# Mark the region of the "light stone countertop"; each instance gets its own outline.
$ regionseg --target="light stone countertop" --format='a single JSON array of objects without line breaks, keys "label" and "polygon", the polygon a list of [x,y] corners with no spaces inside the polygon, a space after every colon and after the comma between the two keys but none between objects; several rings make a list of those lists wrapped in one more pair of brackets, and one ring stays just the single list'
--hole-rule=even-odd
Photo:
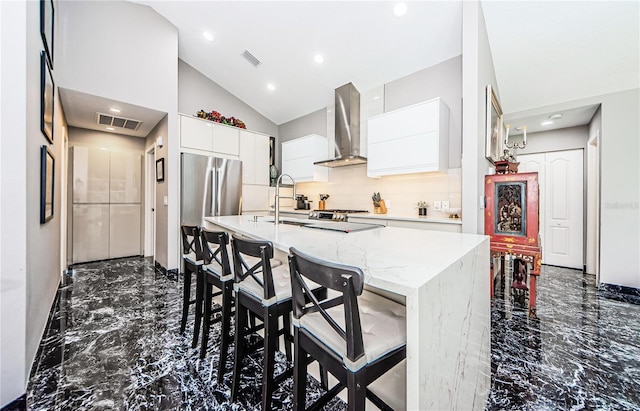
[{"label": "light stone countertop", "polygon": [[488,242],[488,236],[386,227],[362,231],[346,233],[315,229],[285,224],[280,224],[276,227],[272,222],[264,222],[269,218],[261,215],[256,223],[251,215],[210,217],[204,220],[229,230],[253,238],[271,241],[276,248],[286,253],[293,247],[322,259],[360,267],[365,274],[365,282],[371,286],[403,295],[421,286],[484,242]]},{"label": "light stone countertop", "polygon": [[[384,290],[383,294],[405,302],[407,350],[405,375],[389,373],[389,378],[406,387],[406,410],[484,409],[490,385],[490,355],[489,236],[389,227],[383,226],[369,230],[346,233],[322,230],[263,221],[274,217],[261,215],[255,221],[252,215],[204,218],[209,229],[222,229],[257,239],[267,240],[273,243],[278,258],[285,258],[291,246],[322,259],[360,267],[364,272],[366,286]],[[305,218],[287,217],[288,220],[309,221]]]}]

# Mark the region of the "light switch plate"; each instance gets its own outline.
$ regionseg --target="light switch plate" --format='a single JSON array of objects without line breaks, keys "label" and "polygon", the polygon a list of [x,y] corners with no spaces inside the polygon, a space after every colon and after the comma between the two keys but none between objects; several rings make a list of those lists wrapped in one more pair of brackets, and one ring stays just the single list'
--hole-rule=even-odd
[{"label": "light switch plate", "polygon": [[163,202],[165,206],[168,205],[168,196],[164,196]]},{"label": "light switch plate", "polygon": [[440,211],[441,209],[441,201],[434,201],[433,206],[434,204],[434,210],[436,211]]},{"label": "light switch plate", "polygon": [[449,201],[442,201],[442,204],[441,205],[443,210],[445,210],[449,209]]},{"label": "light switch plate", "polygon": [[391,200],[385,200],[385,205],[387,208],[391,208]]}]

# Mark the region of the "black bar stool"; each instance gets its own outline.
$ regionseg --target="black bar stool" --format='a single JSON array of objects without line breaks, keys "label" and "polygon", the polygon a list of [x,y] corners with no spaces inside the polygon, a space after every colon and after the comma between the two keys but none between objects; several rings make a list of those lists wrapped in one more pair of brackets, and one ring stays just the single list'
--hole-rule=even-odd
[{"label": "black bar stool", "polygon": [[[229,235],[223,231],[210,231],[202,228],[201,235],[204,262],[203,269],[204,293],[203,297],[204,309],[204,318],[200,354],[200,359],[204,358],[206,354],[211,325],[217,322],[221,322],[220,350],[217,379],[219,384],[223,381],[228,349],[231,339],[230,332],[232,309],[234,304],[233,289],[233,275],[229,261]],[[213,298],[221,295],[221,307],[214,310],[212,306]],[[220,317],[212,318],[213,313],[221,312]],[[220,291],[213,293],[214,286]]]},{"label": "black bar stool", "polygon": [[[403,361],[406,356],[406,308],[402,305],[371,292],[363,291],[364,275],[359,268],[323,261],[291,248],[289,259],[292,286],[294,335],[294,410],[305,410],[307,367],[310,356],[324,366],[339,382],[313,404],[309,409],[319,409],[346,387],[348,391],[348,410],[364,410],[366,397],[382,410],[392,409],[382,398],[386,390],[374,393],[367,387],[374,381]],[[333,293],[331,298],[317,299],[310,291],[310,284],[318,284],[339,293]],[[405,408],[404,398],[395,399],[395,408]]]},{"label": "black bar stool", "polygon": [[[253,347],[245,347],[244,338],[250,331],[247,325],[248,314],[254,315],[264,323],[264,337],[263,342],[264,352],[262,386],[262,410],[270,410],[272,395],[277,384],[293,374],[291,368],[274,378],[274,355],[278,347],[278,337],[284,334],[286,357],[291,362],[291,345],[292,341],[290,320],[291,304],[291,290],[288,266],[273,268],[270,261],[273,257],[273,245],[269,242],[240,238],[234,235],[231,241],[233,253],[236,300],[235,325],[235,349],[232,388],[232,402],[237,399],[243,359]],[[279,317],[283,317],[283,327],[279,326]],[[323,293],[315,288],[314,292]]]},{"label": "black bar stool", "polygon": [[[190,305],[195,304],[195,319],[194,332],[192,342],[192,348],[196,348],[202,315],[202,294],[203,282],[201,276],[201,268],[203,264],[202,254],[202,250],[200,242],[200,226],[181,225],[181,229],[183,252],[184,271],[183,276],[183,307],[180,331],[182,334],[185,330]],[[196,275],[196,292],[195,299],[191,301],[191,287],[192,275]]]}]

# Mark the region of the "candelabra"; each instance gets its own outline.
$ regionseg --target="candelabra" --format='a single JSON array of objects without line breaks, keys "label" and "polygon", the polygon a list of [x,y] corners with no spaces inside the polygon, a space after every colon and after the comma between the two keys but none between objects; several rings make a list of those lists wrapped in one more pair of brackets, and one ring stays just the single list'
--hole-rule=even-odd
[{"label": "candelabra", "polygon": [[512,149],[512,148],[519,149],[523,149],[525,148],[527,143],[527,139],[526,126],[522,126],[523,134],[523,141],[521,142],[513,142],[509,145],[509,134],[510,124],[505,124],[506,132],[504,143],[507,148]]}]

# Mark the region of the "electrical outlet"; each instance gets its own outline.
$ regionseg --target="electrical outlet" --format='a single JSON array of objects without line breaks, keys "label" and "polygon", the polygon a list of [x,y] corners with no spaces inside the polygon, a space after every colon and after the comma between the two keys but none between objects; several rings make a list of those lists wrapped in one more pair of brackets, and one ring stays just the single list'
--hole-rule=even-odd
[{"label": "electrical outlet", "polygon": [[443,210],[445,210],[449,209],[449,201],[442,201],[441,205]]},{"label": "electrical outlet", "polygon": [[434,211],[440,211],[441,209],[441,201],[434,201],[433,205],[434,207]]},{"label": "electrical outlet", "polygon": [[385,205],[387,208],[391,208],[391,200],[385,200]]}]

